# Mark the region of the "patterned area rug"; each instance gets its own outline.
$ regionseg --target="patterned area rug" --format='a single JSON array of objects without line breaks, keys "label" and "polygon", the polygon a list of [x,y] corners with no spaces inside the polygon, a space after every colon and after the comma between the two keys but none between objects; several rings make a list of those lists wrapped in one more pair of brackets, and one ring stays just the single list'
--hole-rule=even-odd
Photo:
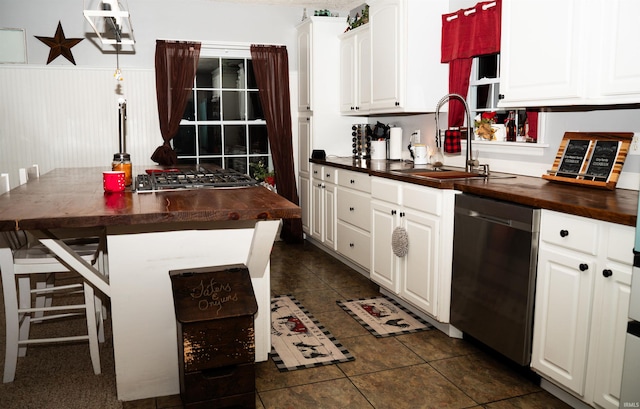
[{"label": "patterned area rug", "polygon": [[377,337],[385,337],[422,331],[434,328],[425,321],[392,299],[384,296],[382,297],[337,301],[337,304],[347,312],[371,333]]},{"label": "patterned area rug", "polygon": [[271,312],[272,358],[281,372],[289,371],[351,361],[355,359],[291,294],[272,298],[271,303]]}]

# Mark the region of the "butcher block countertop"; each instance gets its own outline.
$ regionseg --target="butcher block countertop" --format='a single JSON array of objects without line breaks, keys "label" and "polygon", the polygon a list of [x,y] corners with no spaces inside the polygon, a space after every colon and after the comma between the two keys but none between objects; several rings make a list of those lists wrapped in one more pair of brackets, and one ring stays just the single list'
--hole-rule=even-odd
[{"label": "butcher block countertop", "polygon": [[272,220],[301,217],[301,209],[293,203],[261,186],[187,190],[178,190],[150,193],[137,193],[129,191],[114,193],[104,193],[101,173],[105,168],[68,168],[54,170],[13,189],[8,193],[0,196],[0,231],[90,227],[179,222],[209,222],[241,220]]},{"label": "butcher block countertop", "polygon": [[349,158],[329,158],[325,160],[311,159],[312,163],[365,173],[375,176],[442,189],[453,189],[467,193],[575,215],[630,226],[636,226],[638,198],[638,191],[623,189],[607,190],[583,187],[548,181],[538,177],[521,176],[490,172],[496,177],[460,180],[461,179],[439,181],[397,172],[414,167],[411,162],[356,160]]}]

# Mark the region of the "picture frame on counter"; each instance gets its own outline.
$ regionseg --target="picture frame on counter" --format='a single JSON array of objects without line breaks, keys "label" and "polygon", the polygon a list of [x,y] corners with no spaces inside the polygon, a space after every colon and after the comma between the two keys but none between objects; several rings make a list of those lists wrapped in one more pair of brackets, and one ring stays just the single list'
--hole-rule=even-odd
[{"label": "picture frame on counter", "polygon": [[554,182],[568,183],[597,188],[602,188],[611,190],[615,189],[618,179],[626,158],[633,136],[633,132],[606,133],[586,132],[566,132],[560,144],[552,169],[541,177]]}]

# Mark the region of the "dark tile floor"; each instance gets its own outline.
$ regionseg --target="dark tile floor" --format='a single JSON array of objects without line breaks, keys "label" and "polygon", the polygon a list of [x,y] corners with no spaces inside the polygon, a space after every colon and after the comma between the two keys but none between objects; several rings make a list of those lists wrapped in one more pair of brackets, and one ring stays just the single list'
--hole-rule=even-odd
[{"label": "dark tile floor", "polygon": [[[322,367],[289,372],[279,372],[271,360],[257,364],[256,392],[256,405],[258,409],[355,408],[491,408],[569,408],[565,404],[538,387],[534,377],[513,367],[509,363],[469,341],[449,338],[438,330],[433,330],[388,338],[376,338],[370,334],[336,304],[336,300],[378,295],[378,287],[363,276],[309,243],[301,245],[288,245],[277,241],[271,259],[271,287],[273,295],[292,294],[355,356],[356,361]],[[180,408],[181,404],[178,395],[123,403],[123,409]]]}]

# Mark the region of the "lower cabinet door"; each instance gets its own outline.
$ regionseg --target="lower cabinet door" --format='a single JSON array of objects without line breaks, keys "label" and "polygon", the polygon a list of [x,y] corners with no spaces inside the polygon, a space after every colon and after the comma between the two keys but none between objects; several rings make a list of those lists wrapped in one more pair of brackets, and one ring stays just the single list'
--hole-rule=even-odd
[{"label": "lower cabinet door", "polygon": [[586,256],[578,256],[560,251],[551,251],[541,246],[538,261],[533,344],[531,365],[535,370],[581,396],[585,394],[586,372],[588,353],[592,298],[592,288],[595,260]]}]

